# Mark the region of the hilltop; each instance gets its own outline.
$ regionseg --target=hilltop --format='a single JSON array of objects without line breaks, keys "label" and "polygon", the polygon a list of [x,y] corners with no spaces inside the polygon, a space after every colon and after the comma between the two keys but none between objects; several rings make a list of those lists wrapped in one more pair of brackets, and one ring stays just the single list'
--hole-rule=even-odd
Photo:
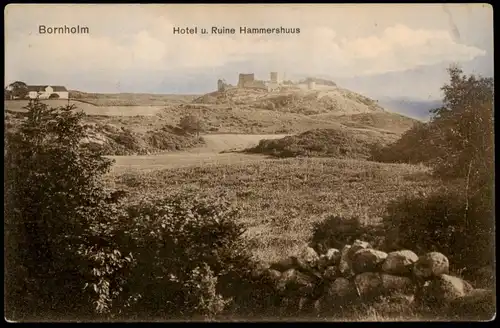
[{"label": "hilltop", "polygon": [[202,104],[237,106],[243,106],[251,108],[308,115],[324,113],[332,113],[342,115],[346,115],[364,113],[372,113],[385,112],[384,108],[378,105],[376,101],[349,90],[337,87],[321,88],[313,90],[306,90],[299,85],[297,87],[285,88],[281,91],[271,92],[262,89],[240,88],[235,88],[224,91],[217,91],[203,95],[193,100],[193,103]]}]

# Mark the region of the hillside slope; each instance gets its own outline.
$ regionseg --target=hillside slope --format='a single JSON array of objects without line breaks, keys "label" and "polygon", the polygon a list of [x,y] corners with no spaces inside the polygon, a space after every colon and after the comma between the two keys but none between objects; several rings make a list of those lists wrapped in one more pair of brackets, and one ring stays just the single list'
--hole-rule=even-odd
[{"label": "hillside slope", "polygon": [[335,113],[341,115],[346,115],[362,113],[384,112],[384,109],[378,105],[376,101],[351,91],[337,87],[333,87],[315,90],[307,90],[297,87],[287,88],[274,92],[267,92],[266,90],[239,88],[235,88],[220,92],[218,91],[206,94],[193,100],[193,103],[200,104],[222,105],[233,106],[244,106],[257,109],[265,109],[275,111],[311,115],[322,113]]},{"label": "hillside slope", "polygon": [[366,159],[370,157],[374,149],[387,144],[397,139],[395,134],[379,132],[371,130],[348,128],[341,128],[339,129],[315,129],[296,135],[289,136],[279,139],[268,140],[264,139],[255,147],[245,150],[245,152],[266,154],[278,157],[328,157],[358,159]]},{"label": "hillside slope", "polygon": [[364,113],[349,115],[341,115],[329,113],[320,114],[309,116],[312,118],[319,120],[339,122],[346,126],[357,128],[371,128],[394,132],[400,134],[405,132],[419,122],[418,120],[402,115],[390,112],[376,112],[372,113]]}]

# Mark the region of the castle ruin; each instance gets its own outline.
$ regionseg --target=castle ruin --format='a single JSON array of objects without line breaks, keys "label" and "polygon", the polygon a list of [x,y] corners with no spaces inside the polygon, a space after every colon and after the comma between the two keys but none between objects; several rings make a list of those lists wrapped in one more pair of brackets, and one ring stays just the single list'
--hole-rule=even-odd
[{"label": "castle ruin", "polygon": [[281,84],[282,80],[281,77],[278,72],[270,72],[270,82],[274,84]]},{"label": "castle ruin", "polygon": [[220,92],[224,92],[226,89],[226,85],[225,80],[223,80],[219,79],[217,85],[217,90]]},{"label": "castle ruin", "polygon": [[264,81],[258,80],[255,79],[255,77],[254,73],[248,74],[239,73],[239,77],[238,84],[238,88],[266,88]]},{"label": "castle ruin", "polygon": [[[270,72],[270,77],[268,81],[259,80],[255,79],[255,73],[239,73],[238,82],[236,88],[243,88],[262,89],[266,90],[270,92],[279,90],[283,87],[285,87],[282,76],[277,72]],[[219,79],[217,82],[217,91],[222,92],[226,91],[229,89],[235,88],[233,85],[227,84],[225,80]]]}]

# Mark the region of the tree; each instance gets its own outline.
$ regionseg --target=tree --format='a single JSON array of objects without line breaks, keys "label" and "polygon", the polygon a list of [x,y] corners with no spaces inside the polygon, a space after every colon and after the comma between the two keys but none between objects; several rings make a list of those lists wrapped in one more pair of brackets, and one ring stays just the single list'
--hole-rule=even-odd
[{"label": "tree", "polygon": [[58,99],[60,98],[59,94],[55,93],[52,93],[49,97],[49,99]]},{"label": "tree", "polygon": [[493,123],[493,79],[474,75],[466,76],[459,67],[452,66],[448,70],[450,77],[450,83],[442,87],[444,93],[443,106],[433,111],[434,116],[430,122],[435,128],[435,134],[433,138],[439,140],[438,146],[441,150],[436,171],[442,178],[466,178],[473,184],[485,178],[492,181],[494,148]]},{"label": "tree", "polygon": [[8,100],[12,99],[12,95],[11,91],[6,88],[4,90],[4,100]]},{"label": "tree", "polygon": [[7,88],[12,96],[13,97],[19,99],[25,99],[28,94],[28,88],[27,84],[21,81],[17,81],[12,83],[7,87]]},{"label": "tree", "polygon": [[[459,67],[453,66],[448,69],[451,81],[441,88],[444,94],[443,106],[432,111],[433,115],[421,138],[412,149],[422,154],[410,154],[412,158],[432,156],[431,161],[434,174],[444,182],[443,188],[424,198],[418,197],[413,199],[399,200],[388,208],[389,215],[386,221],[393,227],[399,228],[399,236],[406,244],[399,247],[411,248],[413,246],[440,250],[450,256],[452,263],[468,269],[493,263],[494,243],[494,149],[493,122],[493,79],[474,75],[465,75]],[[423,149],[418,143],[426,145]]]},{"label": "tree", "polygon": [[77,254],[81,249],[90,256],[95,254],[91,247],[98,245],[110,245],[96,235],[96,228],[114,218],[112,208],[107,205],[109,196],[101,180],[102,175],[110,169],[111,161],[82,146],[81,141],[86,135],[82,119],[85,114],[76,111],[74,107],[50,108],[36,100],[29,100],[27,117],[15,131],[7,131],[5,140],[4,165],[4,207],[6,248],[7,286],[6,315],[11,319],[18,319],[50,315],[52,311],[58,311],[55,316],[91,308],[92,304],[87,301],[88,295],[82,289],[92,267],[87,266],[85,257]]},{"label": "tree", "polygon": [[203,130],[202,122],[201,122],[199,118],[191,114],[185,116],[181,118],[179,125],[181,129],[188,133],[194,133],[198,136]]}]

